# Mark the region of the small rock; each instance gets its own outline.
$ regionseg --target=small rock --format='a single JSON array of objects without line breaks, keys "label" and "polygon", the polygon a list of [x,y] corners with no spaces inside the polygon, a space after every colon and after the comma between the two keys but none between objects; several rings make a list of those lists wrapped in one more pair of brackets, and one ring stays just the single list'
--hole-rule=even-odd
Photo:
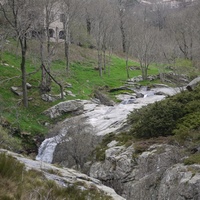
[{"label": "small rock", "polygon": [[66,91],[67,93],[67,95],[74,97],[75,97],[77,96],[70,91],[68,90]]},{"label": "small rock", "polygon": [[29,132],[24,132],[26,131],[22,132],[21,133],[22,136],[27,136],[32,134]]},{"label": "small rock", "polygon": [[47,94],[42,94],[41,96],[42,100],[46,101],[47,102],[54,102],[56,99],[51,96]]},{"label": "small rock", "polygon": [[65,86],[65,88],[72,88],[72,84],[70,83],[66,83]]},{"label": "small rock", "polygon": [[144,96],[144,94],[140,93],[136,93],[136,98],[143,98]]},{"label": "small rock", "polygon": [[31,89],[32,87],[33,86],[29,83],[26,83],[26,85],[27,89]]},{"label": "small rock", "polygon": [[20,87],[16,87],[12,86],[11,89],[11,91],[15,94],[19,96],[22,96],[23,94],[22,89]]}]

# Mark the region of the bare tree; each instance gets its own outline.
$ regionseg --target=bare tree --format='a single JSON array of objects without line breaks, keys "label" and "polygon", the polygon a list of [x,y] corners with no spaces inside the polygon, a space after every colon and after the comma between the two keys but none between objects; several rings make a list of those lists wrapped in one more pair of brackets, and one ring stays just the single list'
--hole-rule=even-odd
[{"label": "bare tree", "polygon": [[61,13],[60,17],[63,24],[64,38],[64,47],[66,63],[66,67],[67,75],[69,75],[70,71],[70,56],[69,58],[70,50],[70,42],[71,44],[70,32],[71,24],[74,19],[78,14],[78,9],[80,8],[81,2],[82,1],[76,0],[62,0],[63,4],[62,3]]},{"label": "bare tree", "polygon": [[133,42],[131,46],[132,48],[132,52],[133,56],[137,58],[140,64],[142,75],[143,80],[146,80],[147,78],[148,73],[149,65],[155,61],[156,51],[157,47],[156,49],[157,41],[156,42],[157,37],[157,33],[155,29],[151,27],[147,22],[146,24],[145,12],[144,14],[144,18],[142,21],[138,21],[137,27],[136,27],[134,31]]},{"label": "bare tree", "polygon": [[22,81],[23,101],[23,105],[28,108],[28,99],[26,82],[26,63],[27,43],[27,38],[32,22],[32,9],[34,6],[34,0],[33,2],[24,0],[6,0],[2,2],[0,2],[0,9],[3,14],[4,17],[16,35],[16,37],[19,42],[21,50],[21,65]]},{"label": "bare tree", "polygon": [[193,53],[195,42],[195,35],[196,25],[193,13],[192,14],[190,10],[183,10],[176,14],[172,15],[170,16],[172,17],[168,17],[167,25],[168,25],[167,30],[171,37],[176,43],[179,49],[182,54],[184,59],[194,60],[193,59]]},{"label": "bare tree", "polygon": [[93,17],[92,17],[94,20],[93,25],[94,23],[94,28],[93,32],[96,43],[97,52],[98,56],[98,65],[99,75],[102,76],[103,74],[103,69],[105,74],[106,72],[106,51],[107,49],[111,49],[113,45],[113,41],[112,38],[114,34],[115,24],[114,16],[112,7],[110,3],[105,0],[97,0],[92,4],[93,8]]},{"label": "bare tree", "polygon": [[92,28],[94,20],[94,16],[92,14],[92,9],[93,9],[91,5],[92,3],[92,1],[90,0],[86,0],[84,6],[84,10],[85,16],[84,14],[86,25],[86,29],[88,34],[91,35]]},{"label": "bare tree", "polygon": [[126,50],[126,43],[127,38],[126,34],[127,24],[128,26],[127,22],[127,18],[130,14],[131,13],[133,8],[135,4],[136,2],[137,4],[137,0],[116,0],[115,4],[117,5],[116,10],[116,11],[118,14],[118,18],[119,26],[121,34],[122,42],[122,49],[125,54]]}]

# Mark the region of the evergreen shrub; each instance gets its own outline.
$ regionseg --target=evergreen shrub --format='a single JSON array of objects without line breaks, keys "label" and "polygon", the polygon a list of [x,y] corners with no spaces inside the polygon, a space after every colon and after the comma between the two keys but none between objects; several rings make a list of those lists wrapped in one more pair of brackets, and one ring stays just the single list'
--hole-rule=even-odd
[{"label": "evergreen shrub", "polygon": [[170,97],[164,100],[147,106],[132,112],[129,116],[128,119],[132,126],[130,133],[131,134],[138,138],[149,138],[163,136],[173,135],[175,134],[180,135],[184,133],[186,134],[190,132],[199,128],[200,124],[200,86],[191,92],[187,91],[184,91],[172,97]]}]

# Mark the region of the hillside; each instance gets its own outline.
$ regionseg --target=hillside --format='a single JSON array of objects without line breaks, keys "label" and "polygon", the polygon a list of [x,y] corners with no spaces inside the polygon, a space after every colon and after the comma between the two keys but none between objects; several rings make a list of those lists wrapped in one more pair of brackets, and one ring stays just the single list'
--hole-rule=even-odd
[{"label": "hillside", "polygon": [[91,1],[73,0],[37,0],[33,1],[17,0],[5,0],[0,2],[0,190],[0,200],[50,199],[91,200],[106,199],[123,200],[161,200],[165,199],[174,200],[200,200],[200,194],[200,88],[199,84],[200,80],[200,34],[200,3],[196,0],[159,0],[95,0]]},{"label": "hillside", "polygon": [[[11,86],[20,87],[19,57],[11,52],[4,52],[1,67],[2,84],[0,88],[2,105],[1,110],[1,147],[27,154],[34,158],[40,143],[45,137],[49,139],[60,131],[69,128],[69,135],[71,139],[59,144],[54,154],[53,162],[58,163],[65,167],[70,165],[75,168],[81,170],[90,175],[90,177],[68,169],[63,170],[49,164],[45,164],[41,161],[32,161],[11,153],[15,157],[19,160],[40,171],[40,164],[42,169],[42,175],[34,171],[25,172],[23,181],[16,184],[16,178],[20,174],[11,174],[13,179],[9,183],[11,194],[6,188],[2,187],[3,198],[15,198],[15,191],[21,189],[17,195],[22,199],[34,194],[36,199],[48,193],[49,198],[64,198],[77,199],[74,195],[82,186],[82,180],[86,185],[78,198],[89,199],[107,198],[103,191],[107,191],[108,196],[115,195],[114,199],[146,200],[154,196],[156,200],[168,197],[173,200],[181,196],[196,198],[199,194],[197,185],[199,181],[199,98],[200,90],[198,86],[194,91],[184,91],[172,97],[164,96],[165,100],[142,108],[131,113],[128,119],[128,125],[119,133],[104,131],[108,135],[99,139],[97,147],[88,135],[90,128],[82,121],[74,121],[82,112],[61,113],[60,117],[50,118],[42,112],[59,103],[72,102],[94,98],[97,91],[118,103],[116,95],[122,95],[138,96],[131,106],[139,106],[139,100],[144,106],[144,99],[148,102],[156,83],[161,80],[147,81],[141,81],[136,83],[132,80],[127,81],[125,65],[125,60],[113,54],[110,66],[110,75],[104,74],[101,78],[95,68],[97,60],[87,58],[71,63],[71,75],[66,77],[65,64],[61,59],[54,60],[52,64],[52,73],[58,80],[67,85],[64,92],[71,91],[73,96],[68,93],[63,100],[58,97],[59,89],[56,84],[52,84],[51,97],[56,99],[51,102],[43,100],[39,91],[40,71],[33,72],[37,68],[29,57],[27,68],[29,73],[28,82],[31,86],[28,93],[30,99],[28,108],[24,108],[20,101],[22,97],[17,95],[10,90]],[[78,164],[70,159],[66,161],[67,155],[71,155],[69,148],[66,155],[66,144],[70,147],[73,136],[77,143],[72,143],[72,147],[78,144],[81,148],[76,150],[81,152]],[[47,179],[53,177],[59,182],[65,178],[67,172],[67,178],[71,172],[76,183],[66,182],[70,185],[66,188],[61,188]],[[3,155],[2,175],[4,182],[8,180],[6,169],[10,161]],[[103,117],[105,121],[109,119],[115,128],[118,124],[112,123],[110,112],[115,109],[107,105],[109,111]],[[131,76],[137,78],[141,74],[141,70],[130,70]],[[149,97],[137,92],[143,89],[142,85],[149,89]],[[155,76],[159,71],[153,64],[148,71]],[[91,113],[95,109],[102,109],[101,104],[97,103],[97,108],[86,106]],[[102,181],[95,184],[94,193],[89,192],[92,186],[91,181]],[[42,189],[32,190],[35,184],[42,185]],[[86,133],[80,142],[76,134]],[[139,63],[130,61],[130,67],[137,67]],[[73,47],[80,50],[78,55],[85,52],[85,48]],[[32,176],[37,177],[37,182],[29,183]],[[111,189],[105,187],[102,183],[114,189],[117,194]],[[120,109],[114,115],[122,115]],[[86,50],[96,55],[95,50]],[[175,190],[181,190],[178,194],[174,195]],[[157,86],[169,88],[166,84]],[[28,186],[26,188],[22,187],[22,183]],[[155,96],[164,95],[158,92]],[[17,166],[21,169],[21,165],[15,164]],[[105,124],[97,124],[101,127]],[[88,187],[86,181],[90,182]],[[129,86],[124,87],[129,82]]]},{"label": "hillside", "polygon": [[[17,51],[17,47],[13,46],[12,51],[4,53],[0,64],[1,72],[0,98],[1,104],[1,125],[7,129],[6,132],[14,136],[16,136],[17,140],[23,141],[22,150],[25,148],[28,152],[37,151],[37,144],[41,142],[41,140],[47,132],[47,128],[44,124],[53,123],[57,121],[52,121],[40,113],[61,101],[59,98],[59,87],[52,81],[52,91],[47,95],[56,101],[52,102],[48,102],[42,99],[39,88],[41,79],[40,62],[32,58],[32,55],[28,54],[27,69],[28,76],[27,77],[27,82],[32,86],[28,91],[29,105],[28,109],[23,108],[22,101],[22,96],[11,91],[12,87],[20,89],[21,87],[20,58],[17,53],[16,55],[12,54]],[[75,46],[71,49],[72,61],[70,71],[70,76],[66,76],[65,65],[64,61],[62,61],[63,57],[56,57],[52,64],[52,75],[64,86],[66,95],[63,101],[75,99],[89,99],[94,97],[94,90],[105,89],[104,93],[110,89],[119,87],[123,85],[127,78],[124,59],[113,55],[110,65],[108,66],[110,72],[103,75],[103,77],[100,77],[96,69],[97,60],[96,51]],[[130,76],[133,77],[141,74],[140,70],[130,71]],[[154,74],[158,73],[156,68],[152,66],[152,68],[149,73]],[[132,66],[136,66],[139,64],[130,60],[129,65]],[[13,44],[8,44],[8,49],[10,49]]]}]

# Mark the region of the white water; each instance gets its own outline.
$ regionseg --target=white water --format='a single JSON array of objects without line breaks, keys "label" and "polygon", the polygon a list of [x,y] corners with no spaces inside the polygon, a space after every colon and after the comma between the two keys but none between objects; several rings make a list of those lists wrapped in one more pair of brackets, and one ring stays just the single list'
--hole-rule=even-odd
[{"label": "white water", "polygon": [[[129,104],[130,97],[124,100],[125,103],[118,104],[112,107],[103,105],[100,105],[87,101],[84,106],[85,113],[79,116],[84,118],[87,117],[87,122],[93,126],[97,135],[103,135],[119,130],[126,122],[127,115],[132,111],[148,104],[164,99],[166,97],[163,95],[154,95],[154,92],[160,91],[170,95],[176,94],[178,90],[171,88],[158,88],[153,91],[144,92],[145,98],[138,98],[134,100],[134,103]],[[40,160],[49,163],[51,163],[53,159],[53,154],[56,147],[62,140],[62,137],[67,134],[66,127],[62,127],[58,135],[51,138],[45,139],[40,146],[36,160]]]},{"label": "white water", "polygon": [[48,163],[52,163],[53,159],[53,154],[56,147],[62,140],[63,135],[62,134],[58,134],[60,135],[54,136],[55,137],[45,139],[42,143],[39,149],[38,154],[36,157],[36,160],[40,160]]}]

